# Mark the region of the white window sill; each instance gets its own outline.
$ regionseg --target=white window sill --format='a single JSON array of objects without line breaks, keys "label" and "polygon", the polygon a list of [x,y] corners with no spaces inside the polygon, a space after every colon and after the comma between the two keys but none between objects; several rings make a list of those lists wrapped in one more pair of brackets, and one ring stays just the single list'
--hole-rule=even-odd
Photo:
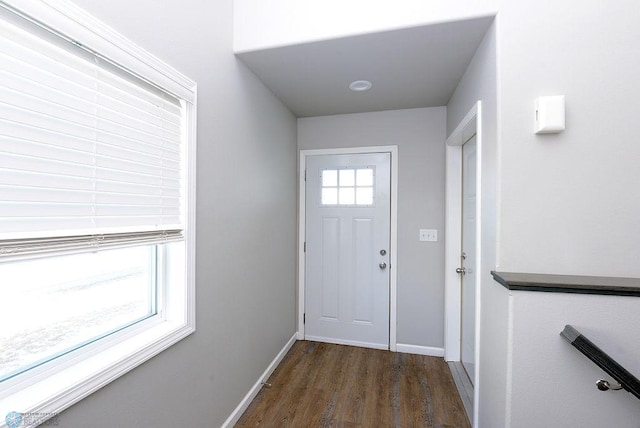
[{"label": "white window sill", "polygon": [[[44,373],[43,378],[33,382],[28,380],[12,385],[0,391],[0,420],[2,428],[7,427],[3,417],[10,412],[48,414],[57,414],[166,349],[195,331],[194,327],[188,324],[171,321],[161,321],[130,337],[120,339],[119,343],[104,344],[96,343],[96,346],[85,351],[75,351],[79,355],[69,359],[62,370],[58,368],[54,373]],[[88,353],[95,354],[87,357]],[[25,386],[26,381],[31,384]]]}]

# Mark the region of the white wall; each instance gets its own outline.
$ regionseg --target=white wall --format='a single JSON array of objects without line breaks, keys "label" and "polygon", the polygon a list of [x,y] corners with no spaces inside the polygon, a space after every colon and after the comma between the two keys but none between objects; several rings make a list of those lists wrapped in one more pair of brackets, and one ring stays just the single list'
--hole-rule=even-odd
[{"label": "white wall", "polygon": [[487,0],[470,2],[466,0],[404,0],[400,1],[342,0],[270,0],[235,0],[234,51],[241,52],[328,39],[443,22],[464,18],[494,15],[498,0]]},{"label": "white wall", "polygon": [[[473,98],[487,99],[487,91],[497,91],[498,142],[495,154],[483,154],[483,161],[494,158],[498,163],[485,171],[497,173],[496,213],[497,233],[482,227],[490,254],[493,240],[497,252],[495,262],[498,270],[519,272],[565,273],[588,275],[640,276],[638,259],[640,193],[629,190],[627,183],[640,182],[640,147],[633,142],[635,107],[640,88],[632,72],[640,67],[640,54],[634,45],[640,37],[640,11],[634,2],[624,1],[608,4],[592,0],[587,2],[555,1],[501,2],[496,28],[497,69],[491,70],[492,57],[485,55],[479,66],[472,63],[448,106],[448,130],[452,129]],[[568,388],[551,388],[544,382],[531,382],[530,376],[544,375],[545,369],[537,364],[541,351],[566,365],[564,350],[556,344],[557,326],[547,329],[540,323],[541,333],[513,343],[512,354],[502,352],[519,329],[507,331],[507,293],[483,277],[482,294],[479,427],[528,426],[525,421],[541,408],[546,399],[565,404],[564,409],[555,409],[555,426],[578,426],[574,414],[584,408],[586,402],[565,399],[567,395],[581,396],[582,387],[571,380]],[[565,94],[567,102],[567,130],[560,135],[538,136],[533,134],[534,100],[537,96]],[[578,318],[554,302],[545,312],[564,319],[565,323],[590,320],[589,326],[598,325],[598,319],[582,309]],[[622,405],[627,416],[635,408],[629,399],[610,407],[607,398],[598,405],[607,414]],[[531,309],[523,305],[511,308],[516,321],[535,316]],[[625,311],[624,324],[635,325],[640,319],[637,311]],[[602,333],[617,336],[614,328],[605,322]],[[490,76],[495,72],[499,78],[495,90]],[[632,346],[628,350],[638,359],[640,350]],[[558,294],[556,302],[563,302],[564,296]],[[482,45],[475,56],[484,55]]]},{"label": "white wall", "polygon": [[[438,107],[307,118],[298,119],[298,149],[337,148],[388,145],[398,145],[398,229],[397,342],[403,344],[443,348],[444,294],[444,149],[446,118],[445,107]],[[419,228],[434,228],[440,231],[438,242],[418,242]]]},{"label": "white wall", "polygon": [[447,129],[450,134],[475,103],[481,100],[482,110],[481,135],[482,133],[481,164],[482,189],[481,210],[482,219],[481,230],[482,267],[479,279],[480,295],[480,347],[476,350],[479,354],[479,402],[476,409],[479,426],[486,427],[499,427],[505,425],[505,410],[507,403],[507,318],[508,314],[507,295],[497,285],[489,273],[496,265],[497,200],[498,160],[498,116],[496,22],[494,22],[482,41],[447,106]]},{"label": "white wall", "polygon": [[[634,187],[640,180],[640,145],[636,144],[638,102],[640,90],[636,72],[640,67],[640,51],[636,48],[640,35],[640,9],[635,1],[621,0],[616,2],[555,0],[502,2],[499,15],[500,153],[499,269],[504,271],[640,277],[639,251],[640,233],[640,193]],[[637,326],[640,321],[640,301],[632,298],[628,303],[602,304],[610,316],[598,313],[598,303],[583,307],[574,306],[568,296],[559,295],[544,305],[532,306],[514,304],[513,355],[510,362],[511,426],[532,426],[524,420],[540,408],[553,419],[553,426],[638,426],[637,401],[613,393],[599,394],[592,389],[600,371],[588,362],[575,361],[580,369],[566,371],[568,378],[560,379],[556,374],[570,365],[568,351],[557,342],[558,326],[574,323],[596,329],[614,345],[625,348],[636,361],[640,360],[638,342],[621,337],[618,328],[631,335],[636,333],[623,326]],[[533,133],[534,99],[540,95],[566,95],[567,130],[559,135],[537,136]],[[519,320],[524,317],[539,320],[535,334],[517,342]],[[562,384],[551,386],[529,379],[535,373]],[[546,368],[539,361],[541,355],[559,365]],[[594,408],[614,419],[608,422],[592,412]],[[594,419],[579,419],[581,414],[592,415]],[[536,319],[535,308],[543,309]],[[620,317],[615,326],[609,320]]]},{"label": "white wall", "polygon": [[600,392],[594,383],[600,379],[616,382],[559,335],[566,324],[570,324],[635,375],[640,376],[640,328],[629,328],[630,320],[638,319],[639,297],[603,296],[516,291],[511,293],[513,338],[512,371],[512,389],[510,426],[519,428],[592,427],[640,428],[640,406],[636,397],[625,391]]},{"label": "white wall", "polygon": [[[637,72],[640,67],[640,51],[637,44],[640,39],[640,8],[635,0],[621,0],[613,2],[557,0],[503,2],[500,13],[501,100],[502,146],[500,228],[500,268],[509,271],[624,276],[640,276],[639,252],[640,232],[640,192],[635,188],[640,179],[640,144],[636,143],[638,133],[637,120],[640,95]],[[560,135],[538,136],[533,134],[534,100],[538,95],[566,95],[567,129]]]},{"label": "white wall", "polygon": [[178,2],[146,0],[77,0],[78,4],[198,82],[197,225],[197,331],[191,336],[62,413],[58,419],[61,427],[191,427],[220,426],[295,331],[296,121],[289,112],[232,54],[232,0],[187,0]]}]

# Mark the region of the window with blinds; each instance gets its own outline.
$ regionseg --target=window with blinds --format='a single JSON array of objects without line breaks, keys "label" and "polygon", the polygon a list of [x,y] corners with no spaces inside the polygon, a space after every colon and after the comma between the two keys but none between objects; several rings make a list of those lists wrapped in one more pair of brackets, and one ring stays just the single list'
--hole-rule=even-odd
[{"label": "window with blinds", "polygon": [[195,83],[73,4],[62,0],[17,1],[0,0],[0,300],[6,304],[0,316],[0,408],[11,403],[22,402],[22,411],[57,412],[114,379],[195,331]]},{"label": "window with blinds", "polygon": [[5,13],[10,19],[0,20],[0,195],[0,256],[13,256],[49,250],[57,250],[180,239],[183,226],[181,215],[181,158],[183,139],[183,106],[181,100],[96,54],[75,44],[36,24]]}]

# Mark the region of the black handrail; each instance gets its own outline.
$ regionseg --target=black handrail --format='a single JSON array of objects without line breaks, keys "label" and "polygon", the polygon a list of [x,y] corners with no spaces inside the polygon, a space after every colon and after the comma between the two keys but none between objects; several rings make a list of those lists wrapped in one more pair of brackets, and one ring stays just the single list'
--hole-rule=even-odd
[{"label": "black handrail", "polygon": [[597,365],[619,383],[623,389],[634,395],[636,398],[640,399],[640,380],[628,371],[602,350],[573,327],[567,324],[560,334],[566,339],[578,350]]}]

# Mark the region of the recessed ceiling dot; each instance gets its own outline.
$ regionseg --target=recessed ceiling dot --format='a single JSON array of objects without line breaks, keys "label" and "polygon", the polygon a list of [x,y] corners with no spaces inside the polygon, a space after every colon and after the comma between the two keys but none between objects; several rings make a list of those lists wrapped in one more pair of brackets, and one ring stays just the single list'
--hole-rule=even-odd
[{"label": "recessed ceiling dot", "polygon": [[349,85],[349,89],[353,91],[366,91],[372,88],[372,84],[370,81],[364,80],[357,80],[352,82]]}]

